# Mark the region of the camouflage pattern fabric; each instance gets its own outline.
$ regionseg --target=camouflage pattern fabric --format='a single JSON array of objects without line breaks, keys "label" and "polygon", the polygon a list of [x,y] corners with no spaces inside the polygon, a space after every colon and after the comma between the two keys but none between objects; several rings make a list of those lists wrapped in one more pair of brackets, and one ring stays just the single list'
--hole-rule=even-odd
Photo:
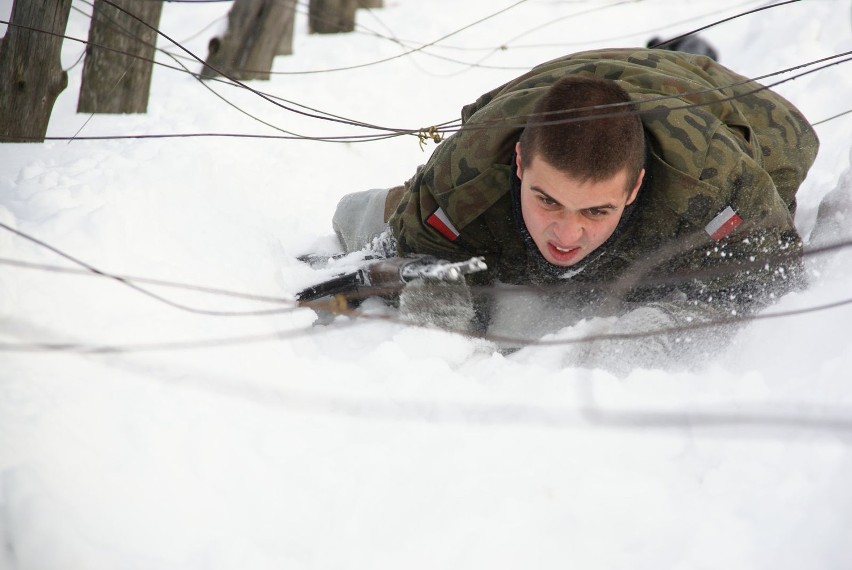
[{"label": "camouflage pattern fabric", "polygon": [[[389,222],[402,254],[425,253],[455,261],[483,254],[491,270],[485,279],[520,284],[572,283],[587,291],[615,290],[622,301],[656,301],[676,297],[683,306],[703,304],[720,313],[762,305],[768,298],[802,284],[801,240],[793,224],[797,192],[816,156],[819,142],[803,115],[783,97],[703,56],[663,50],[615,49],[584,52],[553,60],[484,95],[462,110],[463,128],[440,144],[427,162],[408,183]],[[650,145],[648,168],[649,184],[640,194],[627,227],[604,246],[606,250],[571,278],[541,271],[539,257],[525,246],[512,213],[511,187],[515,177],[511,154],[536,101],[553,83],[569,74],[617,81],[637,103]],[[744,222],[725,238],[715,242],[705,231],[707,224],[730,206]],[[425,221],[440,207],[459,233],[453,242]]]}]

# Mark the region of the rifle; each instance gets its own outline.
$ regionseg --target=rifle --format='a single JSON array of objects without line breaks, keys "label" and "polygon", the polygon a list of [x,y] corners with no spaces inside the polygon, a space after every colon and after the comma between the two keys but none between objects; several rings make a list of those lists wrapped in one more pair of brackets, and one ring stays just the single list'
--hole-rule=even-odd
[{"label": "rifle", "polygon": [[309,306],[311,302],[327,297],[336,297],[339,302],[349,308],[355,307],[367,296],[386,296],[397,292],[407,283],[417,279],[428,281],[454,283],[462,281],[465,275],[488,269],[483,257],[474,257],[462,262],[451,262],[426,255],[414,256],[367,259],[367,264],[355,270],[339,274],[332,278],[299,291],[296,295],[297,303],[301,306]]}]

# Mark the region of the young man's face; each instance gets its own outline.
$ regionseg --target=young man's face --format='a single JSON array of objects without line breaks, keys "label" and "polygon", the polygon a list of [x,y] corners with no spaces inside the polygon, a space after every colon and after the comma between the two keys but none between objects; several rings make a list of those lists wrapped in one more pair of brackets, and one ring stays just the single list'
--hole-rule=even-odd
[{"label": "young man's face", "polygon": [[521,208],[526,227],[542,255],[552,264],[567,267],[574,265],[600,246],[612,235],[626,207],[636,199],[644,174],[643,169],[628,193],[627,171],[623,170],[613,178],[599,182],[581,182],[554,168],[538,157],[534,157],[527,168],[521,167],[521,151],[519,143],[516,147],[517,155],[517,175],[521,181]]}]

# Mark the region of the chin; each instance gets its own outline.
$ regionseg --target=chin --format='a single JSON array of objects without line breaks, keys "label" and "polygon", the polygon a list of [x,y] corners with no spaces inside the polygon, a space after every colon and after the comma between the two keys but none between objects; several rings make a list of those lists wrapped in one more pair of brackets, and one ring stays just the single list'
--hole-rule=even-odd
[{"label": "chin", "polygon": [[555,266],[568,268],[573,266],[577,264],[580,260],[580,259],[573,260],[568,262],[561,262],[551,259],[547,259],[548,262]]}]

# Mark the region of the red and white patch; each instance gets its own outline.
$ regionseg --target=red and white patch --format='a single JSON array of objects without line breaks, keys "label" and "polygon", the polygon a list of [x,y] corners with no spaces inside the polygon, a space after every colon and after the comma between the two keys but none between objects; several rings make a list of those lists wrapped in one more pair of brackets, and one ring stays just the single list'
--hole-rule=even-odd
[{"label": "red and white patch", "polygon": [[732,207],[729,206],[720,213],[705,227],[705,231],[713,240],[718,241],[730,235],[743,221],[741,217],[734,211]]},{"label": "red and white patch", "polygon": [[451,222],[443,210],[440,207],[426,219],[427,223],[439,232],[450,241],[456,241],[460,234],[456,227]]}]

